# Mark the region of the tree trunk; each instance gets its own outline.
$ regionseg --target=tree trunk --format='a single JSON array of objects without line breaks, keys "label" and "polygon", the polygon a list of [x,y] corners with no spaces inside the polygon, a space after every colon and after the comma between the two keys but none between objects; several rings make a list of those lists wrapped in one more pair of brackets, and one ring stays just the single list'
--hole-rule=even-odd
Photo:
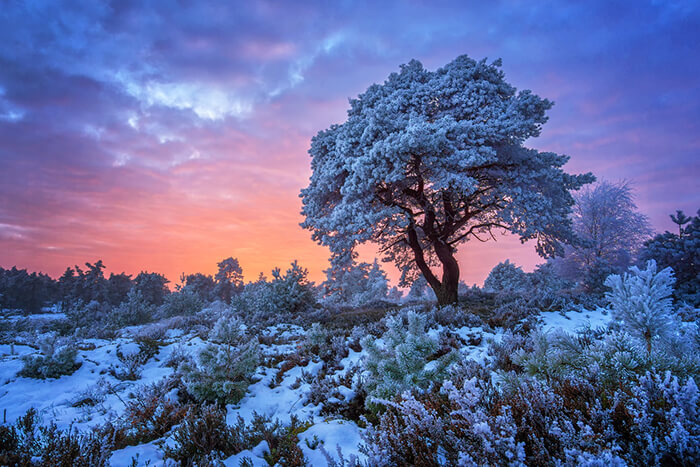
[{"label": "tree trunk", "polygon": [[408,242],[414,252],[417,266],[436,295],[439,307],[458,303],[459,266],[454,256],[452,248],[443,242],[437,242],[432,245],[442,265],[443,273],[440,281],[430,269],[424,257],[423,251],[419,244],[415,230],[410,229],[408,233]]},{"label": "tree trunk", "polygon": [[443,306],[458,303],[459,266],[451,251],[445,256],[439,255],[443,268],[443,273],[442,280],[437,288],[433,287],[439,306]]}]

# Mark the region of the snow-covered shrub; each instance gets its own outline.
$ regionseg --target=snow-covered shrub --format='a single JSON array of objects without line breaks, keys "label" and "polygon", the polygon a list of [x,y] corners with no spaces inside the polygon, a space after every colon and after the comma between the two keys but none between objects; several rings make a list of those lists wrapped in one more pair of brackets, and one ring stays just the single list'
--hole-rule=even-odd
[{"label": "snow-covered shrub", "polygon": [[528,275],[519,267],[507,260],[500,263],[493,268],[487,277],[484,283],[484,290],[488,292],[500,294],[515,294],[520,293],[527,289],[528,285]]},{"label": "snow-covered shrub", "polygon": [[127,326],[142,324],[146,323],[152,320],[156,307],[151,303],[147,301],[141,291],[134,288],[128,294],[126,300],[112,310],[109,316],[109,320],[114,327],[121,328]]},{"label": "snow-covered shrub", "polygon": [[69,339],[61,339],[54,333],[50,333],[41,337],[39,341],[40,350],[43,355],[37,356],[26,355],[22,359],[24,364],[18,375],[25,377],[41,379],[50,378],[58,378],[64,375],[70,375],[78,369],[81,364],[76,361],[77,353],[77,348],[75,342]]},{"label": "snow-covered shrub", "polygon": [[199,352],[195,361],[189,359],[181,363],[178,368],[187,392],[199,401],[216,402],[223,404],[238,402],[243,396],[248,386],[251,382],[260,360],[260,352],[257,338],[248,337],[242,329],[239,321],[231,317],[223,317],[217,321],[210,334],[210,339],[213,343],[209,344]]},{"label": "snow-covered shrub", "polygon": [[340,415],[349,420],[360,422],[360,417],[366,413],[365,406],[366,391],[360,373],[362,369],[359,365],[353,365],[345,371],[337,375],[320,372],[309,381],[310,387],[308,395],[308,400],[311,404],[322,405],[321,413],[325,415]]},{"label": "snow-covered shrub", "polygon": [[431,361],[438,348],[438,339],[431,336],[425,331],[426,317],[409,310],[406,316],[407,324],[403,322],[401,315],[390,316],[387,320],[387,330],[379,340],[371,336],[366,336],[362,341],[364,356],[363,365],[368,374],[366,385],[369,396],[368,403],[375,403],[374,399],[390,399],[406,390],[417,389],[426,389],[432,382],[439,381],[446,373],[447,369],[458,357],[453,351]]},{"label": "snow-covered shrub", "polygon": [[228,426],[226,422],[226,410],[213,404],[212,405],[196,406],[190,407],[181,423],[177,427],[171,437],[172,442],[164,446],[164,460],[172,460],[181,465],[214,465],[217,460],[224,459],[246,448],[238,443],[233,428]]},{"label": "snow-covered shrub", "polygon": [[663,375],[649,373],[640,378],[639,383],[632,388],[632,395],[627,404],[627,410],[631,417],[629,429],[628,460],[634,465],[700,465],[700,393],[694,379],[688,378],[684,383],[668,372]]},{"label": "snow-covered shrub", "polygon": [[479,382],[474,378],[464,382],[463,386],[457,387],[450,382],[446,382],[439,393],[427,394],[418,399],[407,391],[398,402],[387,402],[389,408],[381,417],[378,426],[369,426],[363,437],[366,444],[362,447],[370,465],[382,466],[399,465],[522,465],[525,458],[524,443],[515,441],[516,427],[508,407],[502,407],[496,416],[489,415],[483,400],[484,396]]},{"label": "snow-covered shrub", "polygon": [[493,357],[493,365],[495,369],[507,371],[522,371],[523,367],[512,358],[524,349],[528,350],[528,354],[532,351],[534,346],[532,337],[533,333],[525,335],[519,333],[515,333],[510,330],[506,330],[500,340],[493,340],[488,347],[488,354]]},{"label": "snow-covered shrub", "polygon": [[470,313],[456,305],[447,305],[445,306],[436,306],[429,312],[428,321],[443,326],[457,328],[465,326],[474,327],[482,325],[483,321],[475,313]]},{"label": "snow-covered shrub", "polygon": [[327,278],[322,287],[324,299],[327,303],[341,305],[361,306],[388,299],[388,280],[386,274],[375,258],[374,263],[352,263],[344,267],[335,265],[325,271]]},{"label": "snow-covered shrub", "polygon": [[537,266],[533,272],[528,274],[528,285],[526,293],[526,297],[530,304],[542,310],[560,310],[566,307],[570,303],[571,299],[569,293],[574,284],[561,278],[551,263],[547,262]]},{"label": "snow-covered shrub", "polygon": [[316,302],[313,286],[307,279],[308,271],[300,266],[295,260],[291,266],[284,274],[277,268],[272,271],[273,279],[268,282],[262,277],[256,282],[247,284],[241,294],[235,298],[236,307],[243,311],[248,319],[259,324],[266,322],[279,322],[280,316],[286,314],[297,315],[311,308]]},{"label": "snow-covered shrub", "polygon": [[605,294],[610,303],[613,311],[613,317],[621,322],[623,328],[632,334],[643,339],[647,345],[647,350],[651,350],[652,342],[656,337],[663,338],[670,334],[676,325],[677,321],[672,305],[672,298],[674,279],[672,270],[668,267],[658,272],[655,260],[649,260],[644,271],[635,266],[630,268],[630,272],[623,275],[611,275],[605,280],[605,285],[613,290]]},{"label": "snow-covered shrub", "polygon": [[532,305],[525,299],[519,297],[512,300],[507,300],[502,302],[495,308],[487,319],[487,323],[491,326],[509,329],[519,332],[528,332],[536,326],[537,315],[539,314],[539,310]]},{"label": "snow-covered shrub", "polygon": [[116,378],[123,381],[124,380],[135,381],[141,377],[141,367],[159,352],[159,347],[162,343],[147,336],[139,335],[135,340],[136,348],[130,346],[125,349],[121,345],[117,345],[116,354],[119,364],[110,366],[109,372]]},{"label": "snow-covered shrub", "polygon": [[526,338],[526,344],[510,351],[510,359],[516,366],[511,369],[522,369],[529,374],[548,379],[555,378],[577,378],[596,382],[602,391],[607,391],[609,396],[621,385],[631,385],[648,371],[668,371],[679,377],[693,376],[697,378],[700,373],[700,352],[694,328],[687,331],[681,330],[675,337],[653,348],[651,352],[646,349],[644,340],[621,331],[607,332],[603,329],[584,329],[574,334],[558,331],[549,333],[533,332]]},{"label": "snow-covered shrub", "polygon": [[79,301],[68,307],[65,312],[67,320],[73,328],[80,330],[80,334],[85,335],[92,336],[98,328],[104,328],[112,308],[109,304],[100,302],[94,300],[86,304]]},{"label": "snow-covered shrub", "polygon": [[174,427],[181,423],[188,411],[192,409],[191,404],[181,404],[171,393],[176,390],[177,384],[175,379],[165,379],[157,383],[141,386],[138,391],[139,397],[127,401],[123,415],[117,419],[111,421],[101,427],[99,431],[113,441],[113,449],[121,449],[125,447],[146,443],[162,437]]},{"label": "snow-covered shrub", "polygon": [[189,289],[184,289],[184,290],[170,294],[165,297],[163,305],[160,306],[157,313],[159,317],[166,317],[190,315],[194,315],[203,309],[205,303],[199,295]]}]

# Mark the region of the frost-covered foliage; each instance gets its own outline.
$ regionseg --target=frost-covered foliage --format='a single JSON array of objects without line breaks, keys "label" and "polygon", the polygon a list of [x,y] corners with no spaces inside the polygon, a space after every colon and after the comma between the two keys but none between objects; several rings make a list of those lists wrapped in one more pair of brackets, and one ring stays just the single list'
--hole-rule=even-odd
[{"label": "frost-covered foliage", "polygon": [[[698,341],[697,328],[683,330],[681,334],[672,339],[661,341],[649,351],[644,340],[620,331],[607,332],[603,329],[593,330],[587,329],[574,334],[564,332],[542,333],[534,330],[527,338],[521,337],[519,342],[509,339],[494,347],[494,353],[502,356],[498,363],[501,368],[522,370],[529,374],[548,379],[572,377],[593,381],[602,390],[613,391],[622,384],[632,384],[648,371],[664,372],[668,371],[679,377],[689,377],[700,378],[700,345]],[[507,356],[499,350],[499,346],[512,347]]]},{"label": "frost-covered foliage", "polygon": [[578,243],[565,247],[565,256],[554,260],[557,272],[566,279],[578,282],[590,293],[600,293],[603,289],[603,281],[608,274],[622,272],[633,263],[639,250],[652,233],[648,218],[637,211],[632,187],[625,181],[614,183],[602,181],[593,186],[587,187],[574,194],[576,202],[572,213],[574,231],[578,238]]},{"label": "frost-covered foliage", "polygon": [[206,304],[199,294],[196,293],[191,289],[184,288],[184,289],[166,296],[163,304],[158,309],[157,313],[159,317],[185,316],[189,315],[193,315],[201,311]]},{"label": "frost-covered foliage", "polygon": [[73,304],[65,310],[66,317],[71,326],[76,329],[80,329],[85,333],[89,333],[92,327],[99,326],[103,326],[107,323],[112,308],[109,304],[103,303],[94,300],[86,304],[79,302]]},{"label": "frost-covered foliage", "polygon": [[485,408],[483,392],[477,379],[465,380],[461,388],[448,381],[444,384],[439,394],[420,401],[406,391],[399,402],[388,402],[389,409],[381,418],[378,427],[370,426],[364,436],[367,445],[365,449],[370,465],[384,466],[401,465],[522,465],[525,458],[524,443],[515,441],[516,429],[509,407],[502,407],[499,414],[492,416]]},{"label": "frost-covered foliage", "polygon": [[58,337],[56,333],[49,333],[40,337],[39,342],[40,351],[42,355],[38,356],[27,355],[22,359],[24,364],[18,375],[31,378],[43,379],[50,378],[58,378],[64,375],[70,375],[80,367],[80,363],[76,362],[77,352],[77,348],[75,342],[70,339]]},{"label": "frost-covered foliage", "polygon": [[[347,121],[320,132],[312,140],[310,152],[313,172],[309,186],[302,190],[304,227],[313,231],[314,240],[330,247],[333,262],[347,262],[356,244],[371,241],[379,243],[389,261],[394,261],[403,272],[404,285],[410,283],[421,271],[443,305],[457,300],[459,268],[454,256],[457,244],[473,238],[488,239],[492,229],[508,229],[522,239],[536,239],[539,254],[550,255],[561,251],[560,243],[572,240],[569,215],[574,200],[568,192],[594,180],[591,175],[571,176],[561,169],[569,157],[524,148],[522,144],[528,138],[538,136],[552,103],[527,91],[518,91],[505,81],[500,62],[475,61],[463,55],[434,72],[428,71],[416,59],[404,65],[381,85],[373,85],[351,102]],[[429,267],[438,264],[443,266],[443,277],[439,280]]]},{"label": "frost-covered foliage", "polygon": [[636,381],[618,381],[616,385],[604,388],[595,384],[595,380],[552,376],[546,379],[535,379],[506,373],[501,385],[494,385],[484,368],[466,368],[463,376],[443,383],[441,390],[414,395],[407,393],[399,400],[390,403],[378,422],[368,428],[363,449],[372,465],[686,465],[697,465],[700,452],[700,401],[697,385],[691,377],[683,380],[669,374],[645,373]]},{"label": "frost-covered foliage", "polygon": [[433,301],[437,298],[434,292],[428,285],[428,283],[425,278],[420,274],[411,284],[411,286],[405,298],[406,302],[419,301]]},{"label": "frost-covered foliage", "polygon": [[646,374],[633,389],[628,407],[632,420],[630,432],[631,443],[630,452],[639,465],[700,465],[700,393],[694,380],[690,377],[684,383],[668,372],[664,375],[654,374]]},{"label": "frost-covered foliage", "polygon": [[322,285],[323,294],[326,301],[330,303],[360,306],[388,299],[388,278],[376,259],[372,264],[363,262],[357,263],[353,261],[346,266],[335,265],[325,271],[327,279]]},{"label": "frost-covered foliage", "polygon": [[527,274],[519,267],[507,260],[500,263],[493,268],[487,277],[484,283],[484,290],[488,292],[497,293],[515,294],[524,292],[529,287]]},{"label": "frost-covered foliage", "polygon": [[625,329],[634,335],[645,340],[650,349],[653,337],[664,337],[672,332],[676,326],[677,319],[672,304],[673,285],[675,281],[671,267],[657,272],[657,266],[654,260],[647,261],[646,269],[642,270],[635,266],[630,268],[630,272],[623,275],[611,275],[605,280],[605,285],[613,290],[605,294],[611,305],[615,319],[619,320]]},{"label": "frost-covered foliage", "polygon": [[[132,325],[144,324],[152,320],[156,308],[152,301],[147,300],[141,291],[135,287],[128,294],[126,300],[112,310],[109,316],[109,320],[113,326],[119,328]],[[152,300],[156,298],[151,297]]]},{"label": "frost-covered foliage", "polygon": [[[451,352],[431,361],[429,357],[434,357],[439,345],[438,339],[429,335],[425,329],[426,317],[410,310],[406,316],[407,323],[405,325],[401,315],[390,316],[387,320],[387,330],[380,339],[367,335],[361,342],[365,354],[364,367],[368,374],[366,385],[369,397],[379,399],[390,399],[404,391],[426,389],[432,382],[440,380],[446,373],[447,369],[457,358],[456,354]],[[382,403],[374,399],[368,399],[369,403]]]},{"label": "frost-covered foliage", "polygon": [[199,401],[216,402],[223,404],[238,402],[243,396],[252,380],[260,360],[260,352],[257,338],[247,335],[241,322],[236,318],[229,316],[224,316],[219,319],[211,331],[209,337],[211,343],[199,352],[196,361],[188,360],[182,362],[178,368],[187,392]]},{"label": "frost-covered foliage", "polygon": [[673,296],[679,301],[684,301],[695,307],[700,307],[700,256],[700,209],[695,216],[688,217],[679,210],[675,216],[670,216],[679,227],[679,234],[667,232],[658,235],[646,242],[639,256],[641,261],[655,260],[660,268],[672,267],[675,273],[676,281],[676,290]]},{"label": "frost-covered foliage", "polygon": [[236,306],[259,322],[271,319],[275,322],[279,322],[280,317],[286,314],[297,315],[311,308],[316,302],[313,285],[308,279],[308,271],[294,261],[284,274],[276,267],[272,272],[273,279],[268,282],[262,275],[257,282],[246,284],[242,294],[236,297]]},{"label": "frost-covered foliage", "polygon": [[484,286],[484,291],[495,294],[499,303],[507,302],[513,300],[519,300],[531,307],[540,310],[562,310],[570,301],[570,290],[573,284],[561,278],[550,261],[537,266],[533,272],[529,273],[524,272],[521,268],[507,260],[494,267],[485,281]]}]

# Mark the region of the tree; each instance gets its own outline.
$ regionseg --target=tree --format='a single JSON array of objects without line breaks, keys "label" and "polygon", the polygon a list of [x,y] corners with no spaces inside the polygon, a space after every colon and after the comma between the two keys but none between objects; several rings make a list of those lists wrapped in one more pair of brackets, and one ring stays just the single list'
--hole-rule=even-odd
[{"label": "tree", "polygon": [[170,281],[163,275],[156,273],[150,273],[141,271],[134,280],[134,285],[133,290],[140,293],[147,304],[159,305],[158,306],[163,304],[165,298],[170,292],[166,284]]},{"label": "tree", "polygon": [[693,219],[685,215],[682,210],[677,210],[675,216],[671,213],[670,217],[673,222],[678,225],[679,231],[679,237],[682,237],[683,233],[683,225],[688,223]]},{"label": "tree", "polygon": [[[301,191],[305,221],[300,225],[312,231],[312,239],[331,248],[331,265],[342,265],[353,259],[354,246],[369,241],[378,243],[386,260],[395,262],[402,272],[401,285],[409,285],[420,272],[436,294],[440,304],[456,302],[459,279],[459,266],[455,257],[456,246],[470,239],[487,241],[495,229],[503,229],[518,235],[522,241],[536,239],[538,252],[546,257],[562,252],[561,243],[572,241],[571,222],[568,218],[573,200],[569,192],[594,180],[592,175],[569,175],[561,169],[569,157],[522,147],[525,139],[538,136],[552,103],[527,91],[517,92],[505,79],[498,60],[490,64],[462,56],[434,72],[427,71],[416,59],[403,66],[382,85],[373,85],[351,102],[347,121],[319,132],[312,140],[310,149],[312,174],[309,186]],[[439,265],[442,269],[441,279],[430,268]]]},{"label": "tree", "polygon": [[230,257],[217,264],[218,271],[214,278],[216,284],[214,290],[214,294],[226,303],[230,303],[233,294],[242,291],[243,287],[243,275],[242,270],[237,259]]},{"label": "tree", "polygon": [[330,302],[359,306],[386,299],[388,292],[388,280],[386,274],[376,260],[371,264],[365,262],[357,263],[353,261],[345,268],[330,268],[324,271],[328,278],[322,285],[323,297]]},{"label": "tree", "polygon": [[668,232],[656,236],[647,242],[639,255],[640,262],[645,262],[649,260],[655,260],[661,268],[672,267],[675,273],[676,285],[674,296],[678,301],[685,301],[696,307],[700,305],[700,208],[696,215],[685,220],[685,216],[681,211],[677,211],[676,219],[684,219],[683,223],[676,222],[681,227],[678,235]]},{"label": "tree", "polygon": [[565,257],[554,260],[555,267],[563,277],[582,283],[589,293],[602,292],[604,279],[611,273],[621,273],[631,265],[646,239],[650,237],[652,231],[647,217],[637,211],[633,193],[629,183],[622,181],[615,183],[602,181],[594,186],[584,188],[574,196],[575,202],[572,218],[574,232],[579,240],[577,244],[565,246]]}]

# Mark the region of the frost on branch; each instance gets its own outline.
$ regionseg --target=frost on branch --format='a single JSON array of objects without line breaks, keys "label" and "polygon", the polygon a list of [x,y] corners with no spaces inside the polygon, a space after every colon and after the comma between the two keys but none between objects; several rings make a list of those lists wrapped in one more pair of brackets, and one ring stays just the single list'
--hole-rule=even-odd
[{"label": "frost on branch", "polygon": [[438,339],[430,336],[425,329],[426,317],[409,310],[407,317],[407,324],[404,324],[401,315],[389,316],[387,323],[388,330],[382,335],[381,342],[370,335],[365,337],[362,341],[365,357],[364,367],[369,374],[366,385],[371,398],[390,399],[406,390],[427,388],[431,383],[445,376],[448,366],[456,360],[456,354],[451,352],[431,362],[428,360],[438,349]]},{"label": "frost on branch", "polygon": [[645,339],[650,350],[652,341],[656,336],[665,337],[674,330],[675,316],[672,304],[673,285],[675,281],[671,268],[666,268],[658,272],[655,260],[649,260],[644,271],[635,266],[630,268],[630,272],[623,275],[611,275],[605,280],[605,285],[613,289],[605,295],[612,307],[615,318],[619,320],[626,330],[636,336]]},{"label": "frost on branch", "polygon": [[[310,153],[313,173],[308,187],[302,190],[304,226],[313,232],[313,239],[331,248],[333,264],[346,264],[353,259],[353,249],[357,244],[369,241],[379,244],[386,260],[395,262],[403,272],[403,286],[412,282],[420,271],[436,293],[441,304],[456,302],[460,269],[454,257],[458,244],[471,239],[487,240],[493,236],[492,230],[507,229],[524,240],[535,239],[538,253],[547,256],[562,252],[561,243],[572,240],[570,214],[573,199],[569,192],[593,180],[591,175],[569,175],[561,169],[569,157],[552,153],[545,153],[523,147],[524,140],[538,136],[552,103],[527,91],[518,91],[505,81],[499,60],[490,64],[462,56],[433,72],[424,69],[420,62],[413,60],[391,75],[383,85],[371,85],[367,91],[351,101],[347,121],[320,132],[312,139]],[[442,265],[442,279],[438,278],[429,267]]]}]

